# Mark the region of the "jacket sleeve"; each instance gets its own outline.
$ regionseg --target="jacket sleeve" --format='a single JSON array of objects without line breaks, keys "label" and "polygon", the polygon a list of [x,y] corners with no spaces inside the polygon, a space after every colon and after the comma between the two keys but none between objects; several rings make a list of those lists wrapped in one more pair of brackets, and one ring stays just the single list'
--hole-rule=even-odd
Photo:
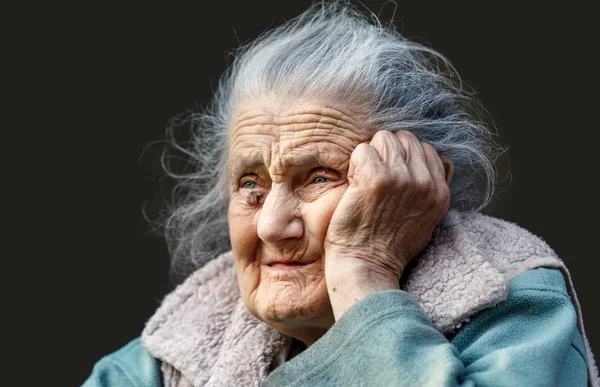
[{"label": "jacket sleeve", "polygon": [[131,379],[121,365],[114,361],[113,360],[104,358],[99,361],[95,364],[91,374],[82,386],[85,387],[101,387],[116,386],[131,387],[136,386],[135,382]]},{"label": "jacket sleeve", "polygon": [[115,386],[132,387],[158,387],[162,385],[162,380],[160,368],[160,362],[149,355],[142,347],[139,338],[132,341],[117,351],[102,358],[95,364],[90,375],[83,383],[82,387],[111,387]]},{"label": "jacket sleeve", "polygon": [[505,301],[476,315],[450,341],[434,327],[413,296],[403,291],[385,291],[374,294],[358,302],[344,314],[324,336],[300,355],[279,367],[267,378],[265,386],[327,386],[331,385],[358,386],[552,386],[560,385],[587,386],[587,364],[582,354],[583,346],[577,327],[576,313],[567,293],[562,275],[559,271],[550,269],[534,269],[511,280],[508,297]]}]

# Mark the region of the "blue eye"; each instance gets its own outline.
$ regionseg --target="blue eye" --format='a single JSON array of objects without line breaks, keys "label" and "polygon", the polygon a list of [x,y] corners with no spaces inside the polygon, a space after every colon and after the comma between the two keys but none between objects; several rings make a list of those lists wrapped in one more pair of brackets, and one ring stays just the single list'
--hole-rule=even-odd
[{"label": "blue eye", "polygon": [[324,177],[318,176],[320,177],[316,177],[313,181],[313,184],[325,183],[328,182],[328,179]]},{"label": "blue eye", "polygon": [[243,183],[243,188],[252,189],[258,188],[256,182],[251,181],[247,181]]}]

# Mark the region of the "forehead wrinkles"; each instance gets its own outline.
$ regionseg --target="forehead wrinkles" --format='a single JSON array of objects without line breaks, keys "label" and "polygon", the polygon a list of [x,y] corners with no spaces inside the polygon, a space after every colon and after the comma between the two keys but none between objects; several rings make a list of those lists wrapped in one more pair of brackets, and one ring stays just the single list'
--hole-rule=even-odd
[{"label": "forehead wrinkles", "polygon": [[[282,167],[289,165],[297,165],[295,158],[302,154],[313,154],[330,150],[335,153],[340,152],[340,156],[349,157],[353,149],[360,143],[370,138],[370,131],[362,127],[358,113],[348,110],[349,115],[337,109],[328,107],[321,107],[300,106],[288,109],[277,115],[264,108],[248,109],[239,113],[236,118],[230,132],[230,142],[231,156],[243,150],[244,154],[238,154],[235,158],[251,156],[251,159],[262,158],[268,168],[274,163]],[[327,154],[328,158],[337,158],[332,154]],[[314,149],[311,144],[317,145]]]},{"label": "forehead wrinkles", "polygon": [[242,127],[269,126],[277,126],[284,130],[291,126],[299,124],[318,124],[325,128],[334,128],[347,129],[354,131],[361,127],[360,122],[355,118],[360,114],[348,110],[349,115],[337,109],[324,107],[305,107],[301,106],[292,108],[278,114],[269,113],[266,109],[249,109],[238,114],[237,119],[232,127],[231,132],[234,136],[236,131]]}]

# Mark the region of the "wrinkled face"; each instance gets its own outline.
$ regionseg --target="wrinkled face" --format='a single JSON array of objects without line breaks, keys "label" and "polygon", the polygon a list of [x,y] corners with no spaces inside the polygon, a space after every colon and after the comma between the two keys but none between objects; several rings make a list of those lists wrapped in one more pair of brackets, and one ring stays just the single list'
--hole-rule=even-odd
[{"label": "wrinkled face", "polygon": [[346,177],[350,156],[356,146],[370,138],[370,131],[361,128],[359,115],[346,108],[330,103],[324,104],[312,101],[296,102],[283,107],[274,100],[265,99],[242,104],[235,112],[230,130],[228,171],[231,190],[229,213],[230,235],[242,297],[249,311],[258,318],[284,331],[332,326],[333,320],[324,275],[324,241],[329,223],[337,204],[347,187]]}]

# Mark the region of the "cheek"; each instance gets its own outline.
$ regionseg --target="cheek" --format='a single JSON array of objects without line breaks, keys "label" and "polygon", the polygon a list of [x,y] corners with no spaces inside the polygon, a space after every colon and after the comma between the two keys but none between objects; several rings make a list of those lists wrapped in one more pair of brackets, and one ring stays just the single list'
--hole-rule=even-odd
[{"label": "cheek", "polygon": [[252,256],[258,240],[255,218],[256,211],[248,207],[245,203],[241,203],[239,198],[232,198],[229,208],[228,213],[229,232],[232,248],[236,257],[243,257],[247,260],[251,254]]},{"label": "cheek", "polygon": [[316,238],[322,244],[325,238],[330,221],[337,206],[342,196],[347,189],[347,185],[345,185],[331,190],[314,201],[303,206],[303,218],[305,222],[305,226],[312,236]]},{"label": "cheek", "polygon": [[250,307],[250,295],[255,291],[259,284],[260,280],[260,267],[256,265],[256,261],[255,257],[258,238],[256,230],[255,216],[255,212],[245,204],[232,197],[228,211],[228,217],[230,238],[238,280],[238,283],[243,300],[250,310],[254,310]]}]

